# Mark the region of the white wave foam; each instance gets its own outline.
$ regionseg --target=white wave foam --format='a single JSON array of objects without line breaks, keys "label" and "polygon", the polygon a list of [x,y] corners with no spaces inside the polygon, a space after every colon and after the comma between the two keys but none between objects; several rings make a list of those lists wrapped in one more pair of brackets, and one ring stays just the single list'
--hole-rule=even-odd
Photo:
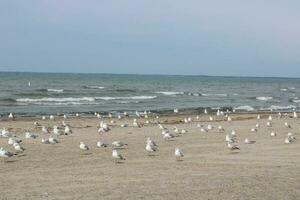
[{"label": "white wave foam", "polygon": [[262,108],[259,110],[290,110],[298,107],[294,106],[294,105],[285,106],[281,106],[273,105],[268,108]]},{"label": "white wave foam", "polygon": [[42,98],[36,99],[24,98],[16,99],[17,102],[74,102],[87,101],[91,102],[95,101],[95,98],[91,97],[74,98],[70,97],[71,98]]},{"label": "white wave foam", "polygon": [[49,92],[61,93],[65,91],[62,89],[47,89],[48,93]]},{"label": "white wave foam", "polygon": [[164,91],[155,92],[158,94],[170,95],[171,96],[182,95],[185,93],[183,92],[170,92]]},{"label": "white wave foam", "polygon": [[291,100],[295,103],[300,103],[300,100],[299,99],[298,99]]},{"label": "white wave foam", "polygon": [[247,105],[243,106],[239,106],[234,108],[236,110],[241,110],[252,111],[256,110],[252,107]]},{"label": "white wave foam", "polygon": [[132,96],[130,97],[96,97],[95,99],[105,100],[109,101],[107,100],[131,100],[129,99],[135,100],[139,100],[154,99],[158,97],[156,96]]},{"label": "white wave foam", "polygon": [[103,89],[106,87],[100,86],[88,85],[84,87],[87,87],[85,88],[94,89]]},{"label": "white wave foam", "polygon": [[200,94],[203,96],[228,96],[228,94],[221,94],[223,93],[217,94],[213,94],[205,93]]},{"label": "white wave foam", "polygon": [[263,97],[256,97],[257,100],[264,101],[272,100],[274,98],[272,97],[265,97],[261,96]]}]

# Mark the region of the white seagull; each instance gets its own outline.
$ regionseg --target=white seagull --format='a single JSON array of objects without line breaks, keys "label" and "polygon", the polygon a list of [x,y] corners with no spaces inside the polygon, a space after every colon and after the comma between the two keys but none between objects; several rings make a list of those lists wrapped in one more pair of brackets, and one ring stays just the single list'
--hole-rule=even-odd
[{"label": "white seagull", "polygon": [[112,152],[112,158],[113,158],[115,163],[119,163],[121,160],[125,160],[125,159],[118,151],[114,149]]},{"label": "white seagull", "polygon": [[184,156],[183,152],[177,147],[176,146],[174,154],[177,161],[181,161],[181,158],[185,157]]}]

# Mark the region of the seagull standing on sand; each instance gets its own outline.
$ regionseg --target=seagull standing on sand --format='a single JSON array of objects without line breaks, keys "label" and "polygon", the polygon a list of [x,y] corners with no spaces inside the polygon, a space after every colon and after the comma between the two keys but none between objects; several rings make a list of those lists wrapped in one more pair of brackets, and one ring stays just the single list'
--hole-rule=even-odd
[{"label": "seagull standing on sand", "polygon": [[66,135],[72,134],[72,131],[69,126],[66,126],[64,132],[65,136]]},{"label": "seagull standing on sand", "polygon": [[104,147],[104,148],[108,146],[108,145],[102,142],[103,141],[98,141],[96,145],[96,146],[100,148]]},{"label": "seagull standing on sand", "polygon": [[293,115],[294,118],[298,118],[298,116],[296,112],[294,112]]},{"label": "seagull standing on sand", "polygon": [[112,158],[113,158],[115,163],[119,163],[121,160],[125,160],[125,159],[118,151],[114,149],[112,152]]},{"label": "seagull standing on sand", "polygon": [[14,143],[13,145],[15,150],[18,152],[21,152],[25,151],[25,148],[23,147],[18,143]]},{"label": "seagull standing on sand", "polygon": [[126,146],[128,145],[120,141],[114,141],[113,143],[112,141],[112,146],[115,148],[119,148],[125,146]]},{"label": "seagull standing on sand", "polygon": [[85,151],[89,150],[89,147],[82,142],[80,142],[79,147],[81,150]]},{"label": "seagull standing on sand", "polygon": [[146,148],[145,148],[148,153],[148,155],[152,155],[150,154],[153,153],[157,151],[157,146],[151,145],[152,144],[148,142],[146,145]]},{"label": "seagull standing on sand", "polygon": [[10,119],[15,119],[15,117],[13,113],[10,113],[8,117]]},{"label": "seagull standing on sand", "polygon": [[12,153],[8,151],[7,151],[1,147],[0,150],[0,157],[2,157],[4,162],[7,160],[5,159],[7,159],[15,155],[17,155]]},{"label": "seagull standing on sand", "polygon": [[228,141],[227,146],[230,150],[240,150],[240,149],[237,145],[230,142],[229,143]]},{"label": "seagull standing on sand", "polygon": [[277,134],[273,131],[269,134],[273,137],[277,136],[275,135]]},{"label": "seagull standing on sand", "polygon": [[54,144],[59,143],[57,139],[51,136],[50,136],[48,140],[50,144]]},{"label": "seagull standing on sand", "polygon": [[28,139],[34,139],[38,137],[38,136],[29,132],[26,132],[25,134],[25,138]]},{"label": "seagull standing on sand", "polygon": [[181,158],[185,157],[184,156],[183,152],[177,147],[176,149],[175,147],[175,151],[174,154],[177,161],[181,161]]}]

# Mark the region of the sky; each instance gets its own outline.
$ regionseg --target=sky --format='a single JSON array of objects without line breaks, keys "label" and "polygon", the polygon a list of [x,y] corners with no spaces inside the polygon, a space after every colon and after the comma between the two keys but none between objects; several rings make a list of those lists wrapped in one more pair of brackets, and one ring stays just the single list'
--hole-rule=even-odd
[{"label": "sky", "polygon": [[85,73],[167,74],[194,75],[242,76],[259,76],[300,77],[300,1],[296,0],[206,0],[95,0],[0,0],[0,71],[60,72]]}]

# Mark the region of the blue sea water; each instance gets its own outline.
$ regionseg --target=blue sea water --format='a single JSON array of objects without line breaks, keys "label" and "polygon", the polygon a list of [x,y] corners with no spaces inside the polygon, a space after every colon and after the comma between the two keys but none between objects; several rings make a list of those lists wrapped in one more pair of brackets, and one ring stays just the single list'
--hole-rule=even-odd
[{"label": "blue sea water", "polygon": [[10,112],[30,116],[47,114],[68,113],[119,112],[127,111],[131,112],[149,110],[155,112],[171,112],[175,107],[183,111],[189,111],[202,112],[202,108],[234,108],[241,111],[274,110],[288,110],[299,108],[300,100],[300,79],[280,78],[225,77],[195,76],[142,75],[86,74],[30,73],[16,73],[0,72],[0,114],[5,115]]}]

